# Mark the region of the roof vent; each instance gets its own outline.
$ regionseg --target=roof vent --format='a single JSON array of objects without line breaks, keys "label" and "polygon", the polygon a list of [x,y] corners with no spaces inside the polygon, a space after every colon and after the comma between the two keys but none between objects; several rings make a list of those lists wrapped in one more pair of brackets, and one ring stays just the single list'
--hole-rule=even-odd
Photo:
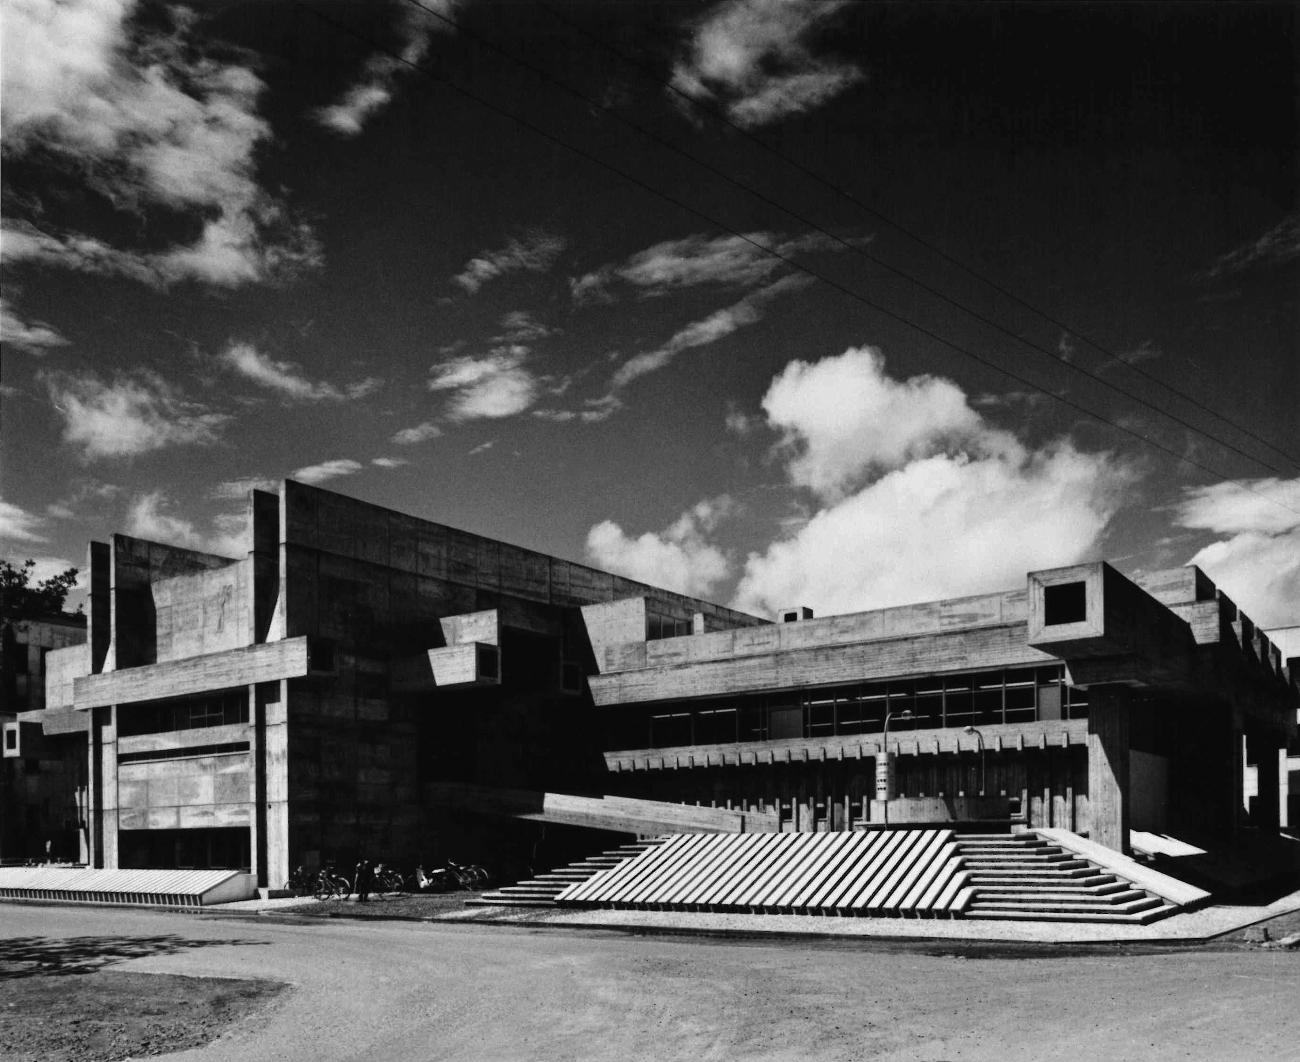
[{"label": "roof vent", "polygon": [[814,614],[812,609],[805,606],[799,606],[780,610],[778,617],[779,623],[791,623],[814,618]]}]

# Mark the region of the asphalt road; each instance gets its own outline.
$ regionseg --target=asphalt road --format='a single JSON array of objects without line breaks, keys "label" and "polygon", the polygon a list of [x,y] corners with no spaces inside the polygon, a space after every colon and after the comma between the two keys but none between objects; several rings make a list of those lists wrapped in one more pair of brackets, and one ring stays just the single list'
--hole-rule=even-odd
[{"label": "asphalt road", "polygon": [[550,930],[330,920],[291,925],[144,911],[0,905],[0,939],[122,969],[287,981],[295,987],[279,1007],[247,1021],[207,1048],[168,1057],[199,1062],[271,1062],[509,1060],[888,1060],[1036,1062],[1047,1060],[1300,1060],[1300,953],[1277,951],[1173,951],[1157,954],[978,958],[862,946],[653,938]]}]

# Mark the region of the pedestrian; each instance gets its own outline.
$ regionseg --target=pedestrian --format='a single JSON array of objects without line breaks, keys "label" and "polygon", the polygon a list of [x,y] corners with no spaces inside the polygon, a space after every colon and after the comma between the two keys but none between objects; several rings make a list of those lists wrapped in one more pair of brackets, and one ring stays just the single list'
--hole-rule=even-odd
[{"label": "pedestrian", "polygon": [[356,866],[355,890],[358,895],[358,902],[364,903],[368,901],[368,896],[373,884],[373,873],[369,861],[362,859]]}]

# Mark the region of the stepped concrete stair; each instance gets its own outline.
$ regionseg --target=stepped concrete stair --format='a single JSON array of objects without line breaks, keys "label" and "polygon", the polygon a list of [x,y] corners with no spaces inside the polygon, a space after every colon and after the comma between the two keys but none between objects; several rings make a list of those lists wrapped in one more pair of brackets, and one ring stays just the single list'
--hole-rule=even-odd
[{"label": "stepped concrete stair", "polygon": [[666,837],[646,839],[620,846],[501,888],[467,901],[468,906],[554,907],[558,896],[569,887],[584,883],[596,875],[608,871],[662,843]]},{"label": "stepped concrete stair", "polygon": [[[966,918],[989,919],[1147,924],[1183,909],[1176,889],[1166,888],[1149,875],[1126,873],[1129,867],[1114,869],[1113,864],[1125,858],[1095,845],[1097,860],[1087,858],[1076,849],[1089,843],[1075,837],[1083,845],[1057,843],[1036,831],[1017,834],[959,835],[955,844],[972,891],[961,915]],[[1175,892],[1174,898],[1162,893]]]},{"label": "stepped concrete stair", "polygon": [[256,876],[239,871],[225,870],[192,871],[137,869],[114,870],[41,866],[37,867],[0,867],[0,899],[40,900],[69,903],[89,903],[133,906],[200,907],[248,899],[256,896]]}]

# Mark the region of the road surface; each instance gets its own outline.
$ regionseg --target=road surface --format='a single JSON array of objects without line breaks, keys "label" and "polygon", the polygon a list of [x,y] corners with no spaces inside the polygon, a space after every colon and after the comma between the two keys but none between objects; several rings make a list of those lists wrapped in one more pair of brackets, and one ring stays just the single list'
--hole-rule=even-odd
[{"label": "road surface", "polygon": [[1300,952],[1176,950],[1157,954],[978,958],[883,947],[642,937],[576,931],[320,920],[291,924],[146,911],[0,904],[0,947],[113,969],[281,980],[294,986],[281,1005],[238,1026],[207,1048],[168,1057],[189,1062],[355,1062],[567,1060],[907,1060],[911,1062],[1044,1062],[1048,1060],[1300,1060]]}]

